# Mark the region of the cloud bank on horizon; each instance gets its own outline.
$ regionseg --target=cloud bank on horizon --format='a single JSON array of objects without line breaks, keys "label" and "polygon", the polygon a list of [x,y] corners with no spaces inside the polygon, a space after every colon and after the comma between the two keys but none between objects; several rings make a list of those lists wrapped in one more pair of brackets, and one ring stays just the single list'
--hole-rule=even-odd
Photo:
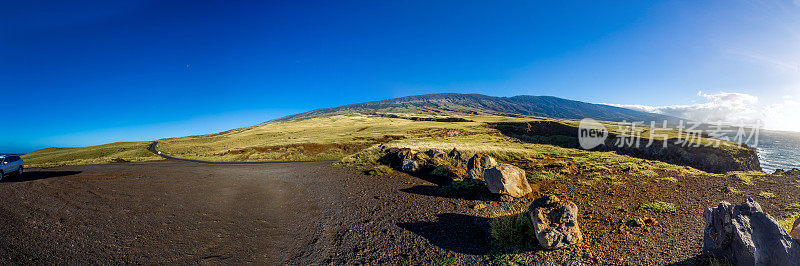
[{"label": "cloud bank on horizon", "polygon": [[761,124],[765,129],[776,130],[795,131],[800,132],[800,121],[793,116],[800,113],[800,100],[791,95],[784,95],[780,101],[768,104],[761,103],[758,97],[750,94],[734,92],[722,92],[711,94],[700,91],[696,95],[703,99],[703,102],[685,105],[655,106],[632,104],[607,104],[609,105],[641,111],[667,115],[702,122],[721,122],[736,125],[744,124],[748,126]]}]

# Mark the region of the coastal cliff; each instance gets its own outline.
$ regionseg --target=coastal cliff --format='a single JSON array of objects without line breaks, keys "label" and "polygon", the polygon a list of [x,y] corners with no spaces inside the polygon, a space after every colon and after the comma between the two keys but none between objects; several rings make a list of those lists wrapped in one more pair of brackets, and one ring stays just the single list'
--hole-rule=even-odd
[{"label": "coastal cliff", "polygon": [[[719,147],[700,145],[681,145],[678,138],[670,138],[665,140],[653,139],[643,139],[638,143],[626,143],[618,146],[620,134],[609,133],[604,145],[594,148],[595,151],[612,151],[622,154],[644,159],[657,160],[673,164],[689,166],[711,173],[725,173],[731,171],[762,171],[755,148],[735,145],[729,142],[723,142]],[[495,123],[491,125],[499,130],[502,134],[519,139],[524,142],[548,144],[571,148],[580,148],[577,136],[579,132],[578,127],[555,121],[535,121],[526,123],[519,122]]]}]

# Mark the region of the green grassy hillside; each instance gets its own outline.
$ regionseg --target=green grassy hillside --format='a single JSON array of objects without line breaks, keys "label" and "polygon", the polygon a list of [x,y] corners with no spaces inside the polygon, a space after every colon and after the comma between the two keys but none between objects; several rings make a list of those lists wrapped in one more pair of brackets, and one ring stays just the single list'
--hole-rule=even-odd
[{"label": "green grassy hillside", "polygon": [[49,167],[69,165],[101,164],[114,162],[112,160],[119,159],[134,162],[150,161],[161,160],[162,158],[146,150],[152,142],[119,142],[95,146],[70,148],[51,148],[39,150],[22,156],[27,167]]},{"label": "green grassy hillside", "polygon": [[409,119],[359,114],[325,116],[272,123],[264,125],[233,130],[216,134],[161,140],[159,144],[159,151],[175,157],[213,161],[253,161],[276,160],[337,160],[376,144],[411,138],[440,137],[491,133],[495,131],[482,122],[449,122],[417,121]]},{"label": "green grassy hillside", "polygon": [[[565,144],[560,142],[575,142],[577,138],[569,136],[545,136],[528,130],[528,135],[518,135],[519,131],[525,132],[525,126],[538,123],[546,129],[564,127],[575,130],[577,121],[490,115],[437,115],[425,113],[375,113],[365,114],[357,113],[326,115],[276,122],[212,134],[160,140],[158,148],[164,154],[179,158],[224,162],[335,160],[339,160],[379,145],[399,147],[449,149],[456,147],[471,152],[484,152],[512,157],[531,158],[557,150],[559,155],[576,157],[568,160],[578,162],[592,154],[614,155],[633,160],[635,158],[610,152],[581,151],[575,144]],[[125,142],[81,148],[54,148],[37,151],[24,156],[29,167],[108,163],[115,159],[138,162],[161,159],[147,150],[149,142]],[[726,154],[734,154],[743,147],[725,146],[716,150]],[[613,133],[617,133],[615,124],[609,123],[606,127]],[[699,141],[707,144],[709,140],[702,137]],[[644,132],[643,137],[651,137],[648,132]],[[663,169],[667,164],[656,164]],[[675,134],[667,134],[671,138]]]}]

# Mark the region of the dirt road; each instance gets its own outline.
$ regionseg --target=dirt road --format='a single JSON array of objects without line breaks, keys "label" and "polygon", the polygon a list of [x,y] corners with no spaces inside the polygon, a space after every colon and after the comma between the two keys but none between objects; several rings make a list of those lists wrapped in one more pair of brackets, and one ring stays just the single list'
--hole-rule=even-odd
[{"label": "dirt road", "polygon": [[[468,207],[457,204],[452,200],[400,192],[402,188],[433,185],[406,175],[391,177],[368,177],[353,170],[330,167],[328,163],[305,163],[242,165],[215,165],[186,162],[165,161],[148,163],[126,163],[27,170],[24,177],[1,183],[2,199],[0,203],[0,264],[17,263],[32,264],[79,263],[215,263],[302,264],[370,262],[431,262],[440,257],[428,240],[451,249],[472,254],[480,254],[488,249],[488,232],[453,237],[449,234],[435,235],[445,229],[444,224],[428,223],[443,214],[463,230],[485,231],[486,221],[446,212],[469,211]],[[463,238],[480,238],[464,242]]]},{"label": "dirt road", "polygon": [[180,162],[158,162],[152,163],[64,167],[44,170],[32,169],[25,173],[24,177],[1,183],[2,199],[0,215],[4,224],[0,230],[0,263],[17,262],[49,263],[70,262],[100,262],[160,263],[213,261],[278,263],[300,258],[314,249],[309,247],[317,236],[308,234],[328,224],[324,215],[338,212],[346,203],[339,191],[328,188],[343,180],[328,180],[345,174],[319,163],[234,166],[222,166]]},{"label": "dirt road", "polygon": [[[102,264],[119,263],[142,264],[239,264],[243,263],[308,265],[329,264],[436,264],[456,261],[464,265],[487,264],[510,258],[494,251],[489,231],[490,217],[505,210],[523,210],[534,197],[560,190],[560,196],[576,202],[581,208],[580,222],[586,242],[581,248],[543,252],[528,251],[522,261],[535,264],[631,264],[635,265],[694,264],[701,252],[703,224],[701,218],[702,210],[722,200],[740,202],[762,190],[773,191],[777,197],[758,199],[767,212],[778,215],[792,202],[800,189],[790,184],[794,179],[766,176],[760,187],[740,185],[741,181],[732,176],[704,179],[680,177],[677,183],[635,182],[623,187],[611,182],[587,186],[574,182],[540,181],[540,191],[529,197],[510,202],[484,197],[455,197],[446,195],[433,183],[396,171],[386,176],[369,176],[350,168],[331,167],[329,162],[223,165],[168,160],[159,162],[76,166],[28,170],[23,177],[0,183],[0,264],[68,264],[85,263]],[[658,199],[674,202],[680,206],[675,213],[654,213],[638,208],[639,204]],[[625,222],[637,217],[655,217],[660,223],[650,227],[627,227]],[[745,191],[735,195],[721,191],[727,186],[737,186]]]}]

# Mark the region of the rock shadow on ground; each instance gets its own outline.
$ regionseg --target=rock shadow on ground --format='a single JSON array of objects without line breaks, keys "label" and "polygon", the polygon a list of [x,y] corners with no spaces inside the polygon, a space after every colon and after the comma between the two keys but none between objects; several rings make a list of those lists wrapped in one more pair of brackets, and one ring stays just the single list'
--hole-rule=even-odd
[{"label": "rock shadow on ground", "polygon": [[440,248],[464,254],[479,255],[486,255],[490,253],[492,246],[491,236],[488,230],[490,222],[488,218],[452,213],[445,213],[443,214],[438,214],[436,221],[430,222],[418,222],[398,223],[397,225],[402,228],[425,238],[432,244]]}]

